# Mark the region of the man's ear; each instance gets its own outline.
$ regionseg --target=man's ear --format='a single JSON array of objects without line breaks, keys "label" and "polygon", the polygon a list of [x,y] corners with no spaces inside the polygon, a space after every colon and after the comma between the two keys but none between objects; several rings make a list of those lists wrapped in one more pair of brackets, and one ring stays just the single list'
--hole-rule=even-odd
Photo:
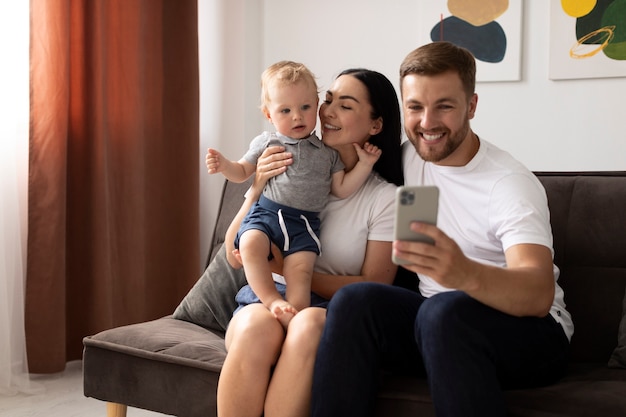
[{"label": "man's ear", "polygon": [[474,118],[477,106],[478,96],[479,95],[475,94],[471,97],[468,108],[468,116],[469,120]]},{"label": "man's ear", "polygon": [[382,131],[383,127],[383,122],[382,117],[376,118],[378,119],[373,120],[371,128],[369,132],[372,136],[376,135]]}]

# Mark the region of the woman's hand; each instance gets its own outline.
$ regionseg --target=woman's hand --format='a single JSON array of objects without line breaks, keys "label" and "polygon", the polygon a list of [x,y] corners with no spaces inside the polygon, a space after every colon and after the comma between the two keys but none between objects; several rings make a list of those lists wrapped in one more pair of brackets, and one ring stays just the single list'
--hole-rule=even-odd
[{"label": "woman's hand", "polygon": [[[245,216],[253,205],[260,197],[267,181],[271,178],[285,171],[293,161],[291,153],[285,152],[285,148],[281,146],[273,146],[266,148],[257,161],[257,167],[253,183],[247,193],[244,202],[228,228],[225,235],[225,240],[227,260],[233,268],[238,269],[242,266],[241,259],[237,251],[234,247],[234,242],[236,235]],[[282,275],[282,256],[280,256],[280,251],[277,251],[280,258],[278,264],[272,264],[272,271]],[[276,260],[277,257],[273,247],[272,248]]]},{"label": "woman's hand", "polygon": [[265,149],[257,162],[256,172],[253,183],[250,189],[249,196],[257,200],[260,196],[268,180],[286,171],[287,167],[293,163],[293,158],[291,152],[285,152],[285,148],[282,146],[272,146]]}]

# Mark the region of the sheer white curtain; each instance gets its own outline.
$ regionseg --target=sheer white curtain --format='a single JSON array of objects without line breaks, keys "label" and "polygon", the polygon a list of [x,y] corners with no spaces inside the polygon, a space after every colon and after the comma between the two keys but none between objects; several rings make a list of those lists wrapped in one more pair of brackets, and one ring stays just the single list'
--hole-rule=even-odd
[{"label": "sheer white curtain", "polygon": [[2,57],[2,67],[0,71],[0,251],[0,395],[8,395],[20,392],[30,393],[40,390],[37,385],[31,383],[28,376],[25,343],[24,320],[24,286],[26,257],[28,157],[29,95],[29,1],[0,2],[0,53]]}]

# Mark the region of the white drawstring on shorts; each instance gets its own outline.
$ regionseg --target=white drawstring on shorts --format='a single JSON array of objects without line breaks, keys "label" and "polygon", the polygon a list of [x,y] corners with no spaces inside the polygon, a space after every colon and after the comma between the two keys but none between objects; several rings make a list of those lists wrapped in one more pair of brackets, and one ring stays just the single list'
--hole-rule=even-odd
[{"label": "white drawstring on shorts", "polygon": [[[282,209],[278,209],[278,214],[279,224],[284,237],[284,242],[283,251],[286,252],[289,250],[290,244],[289,236],[282,212]],[[308,232],[313,240],[316,242],[320,256],[321,256],[321,243],[313,230],[310,225],[308,220],[305,215],[300,215],[300,217],[304,222]]]}]

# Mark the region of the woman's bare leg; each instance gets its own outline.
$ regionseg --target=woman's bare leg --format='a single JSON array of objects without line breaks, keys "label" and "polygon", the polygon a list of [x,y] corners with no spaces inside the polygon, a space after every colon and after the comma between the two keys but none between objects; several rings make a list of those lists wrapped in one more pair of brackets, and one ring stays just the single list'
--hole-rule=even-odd
[{"label": "woman's bare leg", "polygon": [[246,306],[237,313],[230,322],[226,335],[226,345],[228,352],[220,375],[217,392],[217,408],[219,417],[258,417],[262,415],[272,368],[280,354],[282,344],[285,338],[285,334],[282,326],[268,309],[259,303]]},{"label": "woman's bare leg", "polygon": [[310,307],[299,312],[291,321],[282,350],[272,377],[265,402],[265,417],[299,417],[310,416],[310,407],[313,369],[317,349],[325,321],[326,310],[322,308]]}]

